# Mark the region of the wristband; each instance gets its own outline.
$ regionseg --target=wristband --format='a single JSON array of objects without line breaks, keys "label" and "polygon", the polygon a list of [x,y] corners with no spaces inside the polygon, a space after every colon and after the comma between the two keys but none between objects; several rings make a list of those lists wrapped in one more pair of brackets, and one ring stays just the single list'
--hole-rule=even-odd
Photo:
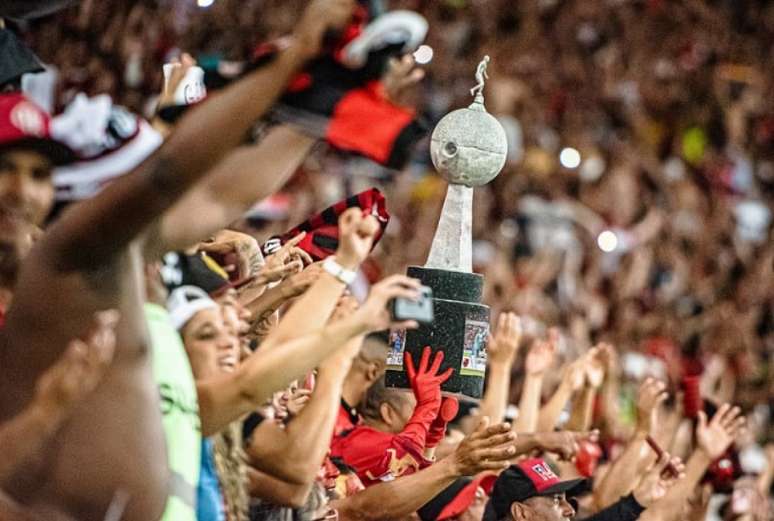
[{"label": "wristband", "polygon": [[357,275],[356,271],[346,269],[336,262],[333,257],[327,257],[321,267],[328,273],[346,285],[352,284],[355,280]]}]

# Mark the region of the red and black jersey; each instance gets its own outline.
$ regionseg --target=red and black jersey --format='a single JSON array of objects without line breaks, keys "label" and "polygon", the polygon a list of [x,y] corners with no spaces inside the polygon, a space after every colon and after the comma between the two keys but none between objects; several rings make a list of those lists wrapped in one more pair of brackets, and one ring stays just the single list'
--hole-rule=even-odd
[{"label": "red and black jersey", "polygon": [[335,253],[338,246],[338,219],[349,208],[358,207],[378,220],[380,228],[374,239],[374,247],[382,236],[389,222],[390,216],[386,207],[386,201],[382,193],[377,188],[372,188],[341,201],[308,219],[302,223],[281,235],[270,238],[263,246],[263,253],[268,256],[275,252],[286,242],[302,232],[307,232],[305,237],[297,246],[306,251],[317,262]]},{"label": "red and black jersey", "polygon": [[399,434],[386,433],[365,425],[359,425],[350,431],[334,438],[331,447],[331,456],[340,458],[347,464],[354,468],[363,483],[367,487],[385,481],[389,481],[415,472],[429,466],[432,462],[423,456],[424,447],[418,445],[413,438]]}]

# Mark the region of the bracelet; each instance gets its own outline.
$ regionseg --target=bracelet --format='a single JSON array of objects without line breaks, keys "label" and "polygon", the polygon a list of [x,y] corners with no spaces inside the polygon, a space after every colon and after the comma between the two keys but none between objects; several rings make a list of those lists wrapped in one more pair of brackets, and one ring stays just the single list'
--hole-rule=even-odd
[{"label": "bracelet", "polygon": [[350,285],[355,281],[357,274],[355,271],[346,269],[336,262],[333,257],[327,257],[321,267],[328,273],[346,285]]}]

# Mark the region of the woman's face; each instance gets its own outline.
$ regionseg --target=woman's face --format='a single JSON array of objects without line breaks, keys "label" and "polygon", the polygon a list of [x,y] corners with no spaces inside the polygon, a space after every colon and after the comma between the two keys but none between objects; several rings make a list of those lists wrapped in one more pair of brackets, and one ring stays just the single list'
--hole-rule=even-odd
[{"label": "woman's face", "polygon": [[220,307],[202,310],[192,317],[184,327],[182,333],[185,348],[191,364],[195,379],[199,380],[214,376],[223,371],[233,371],[238,363],[238,339],[227,329]]}]

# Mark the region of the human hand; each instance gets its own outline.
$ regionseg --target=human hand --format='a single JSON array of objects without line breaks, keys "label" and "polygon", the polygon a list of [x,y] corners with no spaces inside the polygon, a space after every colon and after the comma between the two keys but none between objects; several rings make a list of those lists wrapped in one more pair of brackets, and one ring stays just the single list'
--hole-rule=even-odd
[{"label": "human hand", "polygon": [[586,371],[586,382],[588,386],[596,389],[600,387],[604,381],[606,365],[602,354],[603,350],[612,349],[612,347],[607,344],[602,343],[595,346],[584,356]]},{"label": "human hand", "polygon": [[168,78],[165,82],[158,103],[159,109],[173,105],[175,105],[174,95],[190,68],[197,65],[196,61],[189,53],[183,53],[179,61],[177,60],[170,62],[172,70]]},{"label": "human hand", "polygon": [[415,68],[416,62],[411,54],[406,54],[401,59],[393,58],[390,59],[388,69],[382,78],[382,81],[387,99],[394,104],[400,106],[408,106],[411,95],[414,88],[425,76],[424,70],[419,68]]},{"label": "human hand", "polygon": [[406,374],[411,386],[417,402],[417,406],[422,405],[437,404],[438,408],[441,403],[441,385],[453,374],[453,369],[449,368],[441,374],[437,374],[444,359],[444,352],[439,350],[435,355],[432,365],[429,367],[432,349],[427,345],[423,350],[418,368],[415,367],[411,354],[407,351],[404,355],[404,361]]},{"label": "human hand", "polygon": [[[656,462],[645,475],[633,492],[634,498],[642,507],[647,508],[665,496],[670,488],[676,484],[679,480],[685,478],[685,466],[679,458],[673,458],[667,453],[663,453]],[[672,472],[670,469],[675,469],[677,473]]]},{"label": "human hand", "polygon": [[296,417],[307,404],[311,400],[312,390],[302,388],[298,387],[292,391],[287,398],[285,405],[289,416],[292,417]]},{"label": "human hand", "polygon": [[445,437],[447,424],[455,418],[459,410],[459,403],[457,399],[453,397],[444,397],[441,402],[437,417],[430,425],[426,438],[425,443],[426,448],[433,448],[438,446]]},{"label": "human hand", "polygon": [[209,241],[200,243],[197,248],[212,257],[226,272],[230,280],[242,280],[260,272],[262,264],[262,254],[257,240],[250,235],[232,230],[225,229],[220,231]]},{"label": "human hand", "polygon": [[[302,270],[291,275],[279,284],[278,288],[284,298],[289,299],[297,297],[301,295],[305,292],[319,279],[321,274],[324,272],[321,263],[315,263]],[[292,266],[294,263],[284,265],[287,266]]]},{"label": "human hand", "polygon": [[516,452],[514,444],[517,435],[512,432],[510,424],[502,423],[490,426],[488,417],[482,417],[476,429],[460,443],[455,451],[446,459],[440,461],[448,461],[452,466],[454,474],[458,476],[472,476],[485,471],[500,471],[508,467]]},{"label": "human hand", "polygon": [[572,391],[576,392],[580,390],[584,387],[586,380],[586,359],[580,358],[568,365],[565,371],[564,381],[566,381]]},{"label": "human hand", "polygon": [[320,53],[326,31],[330,29],[336,30],[344,28],[351,18],[356,4],[355,0],[311,0],[304,11],[293,33],[293,38],[306,58],[312,58]]},{"label": "human hand", "polygon": [[598,442],[599,438],[599,430],[594,430],[589,432],[564,431],[546,432],[537,434],[536,438],[541,448],[546,451],[555,453],[559,455],[560,460],[567,461],[573,460],[580,449],[580,442],[587,440],[594,443]]},{"label": "human hand", "polygon": [[339,232],[339,244],[335,256],[336,261],[346,269],[356,269],[368,256],[372,248],[374,239],[380,228],[377,219],[371,215],[364,215],[360,208],[350,208],[341,215],[338,222]]},{"label": "human hand", "polygon": [[637,414],[637,432],[645,434],[650,434],[655,424],[656,416],[659,407],[669,396],[666,390],[666,384],[662,382],[649,377],[645,379],[639,388],[636,402]]},{"label": "human hand", "polygon": [[491,366],[498,366],[511,367],[519,347],[522,333],[520,318],[513,313],[501,313],[498,318],[497,326],[494,334],[489,336],[487,349],[488,359]]},{"label": "human hand", "polygon": [[696,437],[699,450],[703,451],[712,462],[723,454],[734,441],[735,437],[744,426],[746,420],[741,414],[741,408],[725,403],[720,407],[708,424],[706,412],[698,411],[698,424],[696,428]]},{"label": "human hand", "polygon": [[419,290],[420,284],[418,280],[402,275],[394,275],[384,279],[372,287],[367,299],[357,311],[353,314],[353,318],[362,326],[363,333],[391,329],[415,329],[419,326],[416,321],[393,322],[388,307],[388,301],[398,297],[416,300],[420,297]]},{"label": "human hand", "polygon": [[527,356],[525,369],[528,374],[535,375],[541,375],[552,366],[555,360],[558,345],[559,335],[557,330],[552,328],[549,332],[549,336],[548,340],[536,340],[533,344]]},{"label": "human hand", "polygon": [[340,297],[328,322],[333,323],[351,316],[356,312],[359,307],[359,303],[355,297],[350,294],[346,293]]},{"label": "human hand", "polygon": [[[279,271],[284,267],[290,265],[298,267],[297,271],[301,271],[304,267],[312,264],[313,260],[309,254],[297,246],[306,236],[306,232],[301,232],[289,240],[276,251],[266,257],[264,269],[267,271]],[[276,279],[266,278],[270,282],[274,282],[282,279]]]},{"label": "human hand", "polygon": [[67,414],[75,404],[95,389],[108,369],[113,359],[116,341],[115,328],[121,315],[115,309],[95,313],[95,326],[85,339],[74,339],[60,358],[40,376],[36,384],[34,404],[49,417],[61,417]]}]

